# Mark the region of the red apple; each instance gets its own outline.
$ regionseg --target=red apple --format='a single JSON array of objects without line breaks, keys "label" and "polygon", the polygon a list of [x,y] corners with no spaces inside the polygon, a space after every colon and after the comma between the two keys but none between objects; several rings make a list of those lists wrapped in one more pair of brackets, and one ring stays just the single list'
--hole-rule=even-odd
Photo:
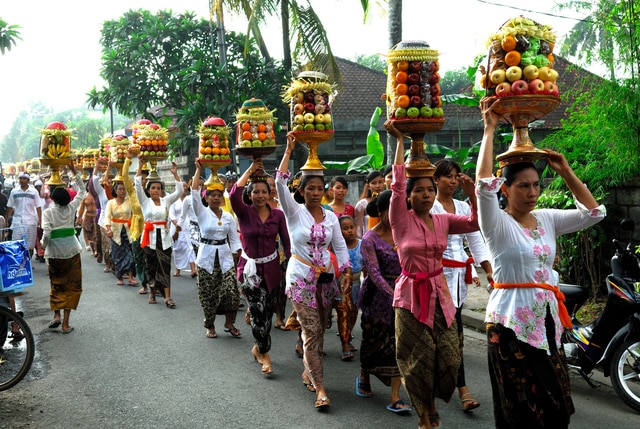
[{"label": "red apple", "polygon": [[[151,123],[148,127],[153,130],[157,130],[161,128],[160,127],[158,124]],[[219,117],[218,119],[220,119]]]},{"label": "red apple", "polygon": [[433,73],[429,81],[430,84],[435,84],[439,82],[440,81],[440,77],[438,73]]},{"label": "red apple", "polygon": [[511,92],[511,84],[508,82],[504,81],[499,84],[496,88],[496,95],[500,97],[508,96]]},{"label": "red apple", "polygon": [[137,121],[137,124],[142,125],[150,125],[152,122],[150,120],[146,119],[141,119]]},{"label": "red apple", "polygon": [[407,90],[408,95],[412,96],[414,95],[418,95],[420,91],[420,86],[416,84],[408,86],[408,92]]},{"label": "red apple", "polygon": [[511,84],[511,92],[516,95],[521,95],[528,94],[529,92],[529,87],[526,81],[522,80],[517,80]]},{"label": "red apple", "polygon": [[[208,127],[213,126],[224,126],[226,125],[223,119],[219,117],[212,116],[207,118],[204,120],[203,125]],[[156,124],[152,124],[148,126],[153,129],[158,129],[160,128]],[[152,125],[156,125],[156,127],[152,127]]]},{"label": "red apple", "polygon": [[311,91],[306,93],[305,92],[304,99],[307,102],[314,102],[315,100],[315,96],[314,92]]},{"label": "red apple", "polygon": [[529,93],[534,94],[540,94],[544,92],[544,82],[539,79],[535,79],[530,82],[529,83]]},{"label": "red apple", "polygon": [[544,92],[546,93],[557,94],[558,90],[557,85],[554,83],[550,81],[544,81]]},{"label": "red apple", "polygon": [[420,82],[420,78],[418,73],[412,73],[410,74],[409,74],[407,79],[407,83],[412,84],[417,84]]},{"label": "red apple", "polygon": [[305,111],[308,112],[315,112],[315,104],[311,102],[306,102],[304,106]]},{"label": "red apple", "polygon": [[412,72],[419,72],[421,68],[421,62],[419,61],[413,61],[409,63],[409,71]]},{"label": "red apple", "polygon": [[410,98],[410,104],[411,106],[420,107],[422,104],[422,100],[420,96],[415,95]]}]

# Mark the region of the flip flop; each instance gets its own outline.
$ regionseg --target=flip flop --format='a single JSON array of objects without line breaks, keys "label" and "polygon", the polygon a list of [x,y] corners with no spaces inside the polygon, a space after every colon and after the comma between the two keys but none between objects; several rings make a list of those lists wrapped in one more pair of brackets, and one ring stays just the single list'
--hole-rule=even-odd
[{"label": "flip flop", "polygon": [[405,405],[407,405],[404,401],[400,399],[392,404],[387,406],[386,409],[392,412],[397,413],[411,412],[412,408],[410,407],[400,408],[400,406]]},{"label": "flip flop", "polygon": [[462,406],[463,406],[463,412],[467,413],[474,409],[478,408],[480,405],[475,399],[472,395],[471,393],[467,392],[460,398]]},{"label": "flip flop", "polygon": [[206,334],[204,335],[208,338],[216,338],[218,337],[217,333],[213,330],[207,330]]},{"label": "flip flop", "polygon": [[136,286],[140,284],[139,282],[134,280],[135,281],[128,281],[128,285],[131,286]]},{"label": "flip flop", "polygon": [[124,282],[122,280],[118,280],[116,283],[116,285],[124,285]]},{"label": "flip flop", "polygon": [[147,289],[143,287],[144,288],[141,288],[138,292],[138,293],[143,295],[148,293]]},{"label": "flip flop", "polygon": [[74,331],[75,328],[72,326],[71,328],[70,326],[68,330],[65,330],[63,329],[61,330],[62,334],[68,334]]},{"label": "flip flop", "polygon": [[225,327],[224,332],[229,333],[232,337],[236,338],[240,338],[241,336],[241,334],[239,330],[235,327],[228,329],[226,328]]},{"label": "flip flop", "polygon": [[273,373],[273,369],[271,365],[263,365],[261,370],[263,374],[268,375],[274,374]]},{"label": "flip flop", "polygon": [[[360,376],[356,376],[356,385],[355,392],[357,396],[365,398],[369,398],[373,396],[372,395],[370,383],[361,383],[360,380]],[[368,393],[361,393],[360,390],[367,392]]]},{"label": "flip flop", "polygon": [[53,320],[48,324],[48,328],[50,329],[54,329],[58,328],[61,324],[61,321],[59,320]]},{"label": "flip flop", "polygon": [[330,401],[328,397],[322,397],[324,398],[319,398],[315,401],[314,405],[316,409],[320,410],[328,408],[330,404]]}]

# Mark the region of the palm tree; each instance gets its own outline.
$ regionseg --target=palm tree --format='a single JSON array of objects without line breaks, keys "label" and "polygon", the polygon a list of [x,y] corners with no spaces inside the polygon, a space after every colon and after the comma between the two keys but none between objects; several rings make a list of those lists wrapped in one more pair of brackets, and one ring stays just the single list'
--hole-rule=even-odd
[{"label": "palm tree", "polygon": [[17,25],[10,25],[6,22],[0,18],[0,53],[3,54],[7,51],[10,51],[12,47],[16,44],[16,40],[22,40],[18,29],[21,28]]},{"label": "palm tree", "polygon": [[[245,16],[248,22],[247,33],[247,45],[249,41],[249,35],[252,35],[266,62],[271,62],[272,60],[261,33],[261,29],[268,17],[279,16],[282,24],[283,64],[287,70],[293,69],[293,61],[300,63],[306,63],[307,68],[325,71],[334,82],[340,82],[341,78],[336,61],[334,57],[323,25],[308,0],[304,1],[288,0],[226,0],[210,0],[212,15],[216,16],[219,23],[224,25],[222,14],[222,6],[233,13]],[[292,39],[294,48],[293,52],[291,48]]]}]

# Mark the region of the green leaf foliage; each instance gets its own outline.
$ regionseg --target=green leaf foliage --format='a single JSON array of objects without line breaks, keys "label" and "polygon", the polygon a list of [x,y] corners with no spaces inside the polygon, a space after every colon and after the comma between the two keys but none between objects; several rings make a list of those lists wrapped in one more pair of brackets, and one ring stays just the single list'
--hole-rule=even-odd
[{"label": "green leaf foliage", "polygon": [[16,45],[16,40],[22,40],[19,30],[21,26],[15,25],[10,25],[6,22],[0,18],[0,53],[4,55],[6,51],[10,51],[13,46]]}]

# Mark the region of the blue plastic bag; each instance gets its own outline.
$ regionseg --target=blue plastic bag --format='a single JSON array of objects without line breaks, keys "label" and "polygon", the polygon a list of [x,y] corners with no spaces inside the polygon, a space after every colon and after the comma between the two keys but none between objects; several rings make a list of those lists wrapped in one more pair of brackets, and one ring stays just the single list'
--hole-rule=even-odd
[{"label": "blue plastic bag", "polygon": [[29,251],[23,239],[22,240],[10,241],[0,243],[0,292],[20,292],[26,287],[34,285],[32,269]]}]

